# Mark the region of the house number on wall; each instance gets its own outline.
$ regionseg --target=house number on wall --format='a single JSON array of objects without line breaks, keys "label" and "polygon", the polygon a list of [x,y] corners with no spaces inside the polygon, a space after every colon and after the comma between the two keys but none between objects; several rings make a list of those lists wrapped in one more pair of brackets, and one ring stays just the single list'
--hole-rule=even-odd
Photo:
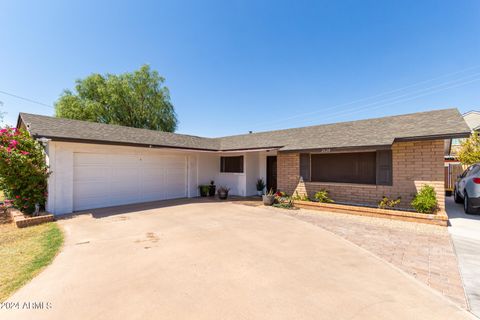
[{"label": "house number on wall", "polygon": [[321,149],[320,152],[323,153],[327,153],[331,152],[331,149],[329,148],[325,148],[327,149]]}]

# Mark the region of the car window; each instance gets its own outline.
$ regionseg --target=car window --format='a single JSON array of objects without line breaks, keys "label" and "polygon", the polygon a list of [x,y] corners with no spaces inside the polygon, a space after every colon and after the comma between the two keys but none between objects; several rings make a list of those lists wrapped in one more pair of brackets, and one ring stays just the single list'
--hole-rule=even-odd
[{"label": "car window", "polygon": [[477,174],[479,172],[480,168],[478,165],[473,165],[475,166],[472,166],[467,174],[467,176],[471,176]]}]

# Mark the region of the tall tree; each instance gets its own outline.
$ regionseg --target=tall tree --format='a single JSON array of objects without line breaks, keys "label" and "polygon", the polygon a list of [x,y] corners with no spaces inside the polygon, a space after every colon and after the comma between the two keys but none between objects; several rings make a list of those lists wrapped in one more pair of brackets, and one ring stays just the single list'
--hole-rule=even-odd
[{"label": "tall tree", "polygon": [[171,102],[168,88],[163,85],[165,79],[147,65],[143,65],[140,69],[133,72],[116,75],[112,74],[101,75],[93,74],[85,78],[76,81],[75,92],[66,89],[55,104],[55,113],[57,117],[112,124],[170,132],[174,132],[177,127],[177,117]]}]

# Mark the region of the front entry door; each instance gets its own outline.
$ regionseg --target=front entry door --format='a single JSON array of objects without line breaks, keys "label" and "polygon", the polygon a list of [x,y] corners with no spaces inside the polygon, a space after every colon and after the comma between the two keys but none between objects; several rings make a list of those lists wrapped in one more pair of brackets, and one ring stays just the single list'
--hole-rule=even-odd
[{"label": "front entry door", "polygon": [[277,157],[275,156],[267,156],[266,175],[268,176],[266,177],[267,193],[271,188],[275,193],[277,189]]}]

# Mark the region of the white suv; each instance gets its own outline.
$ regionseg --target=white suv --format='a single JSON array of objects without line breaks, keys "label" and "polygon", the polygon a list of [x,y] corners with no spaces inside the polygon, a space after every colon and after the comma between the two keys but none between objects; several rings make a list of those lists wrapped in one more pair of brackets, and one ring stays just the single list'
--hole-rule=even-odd
[{"label": "white suv", "polygon": [[457,177],[457,181],[455,183],[453,195],[456,203],[464,203],[464,209],[467,214],[475,213],[480,206],[480,164],[474,164],[466,169],[462,174]]}]

